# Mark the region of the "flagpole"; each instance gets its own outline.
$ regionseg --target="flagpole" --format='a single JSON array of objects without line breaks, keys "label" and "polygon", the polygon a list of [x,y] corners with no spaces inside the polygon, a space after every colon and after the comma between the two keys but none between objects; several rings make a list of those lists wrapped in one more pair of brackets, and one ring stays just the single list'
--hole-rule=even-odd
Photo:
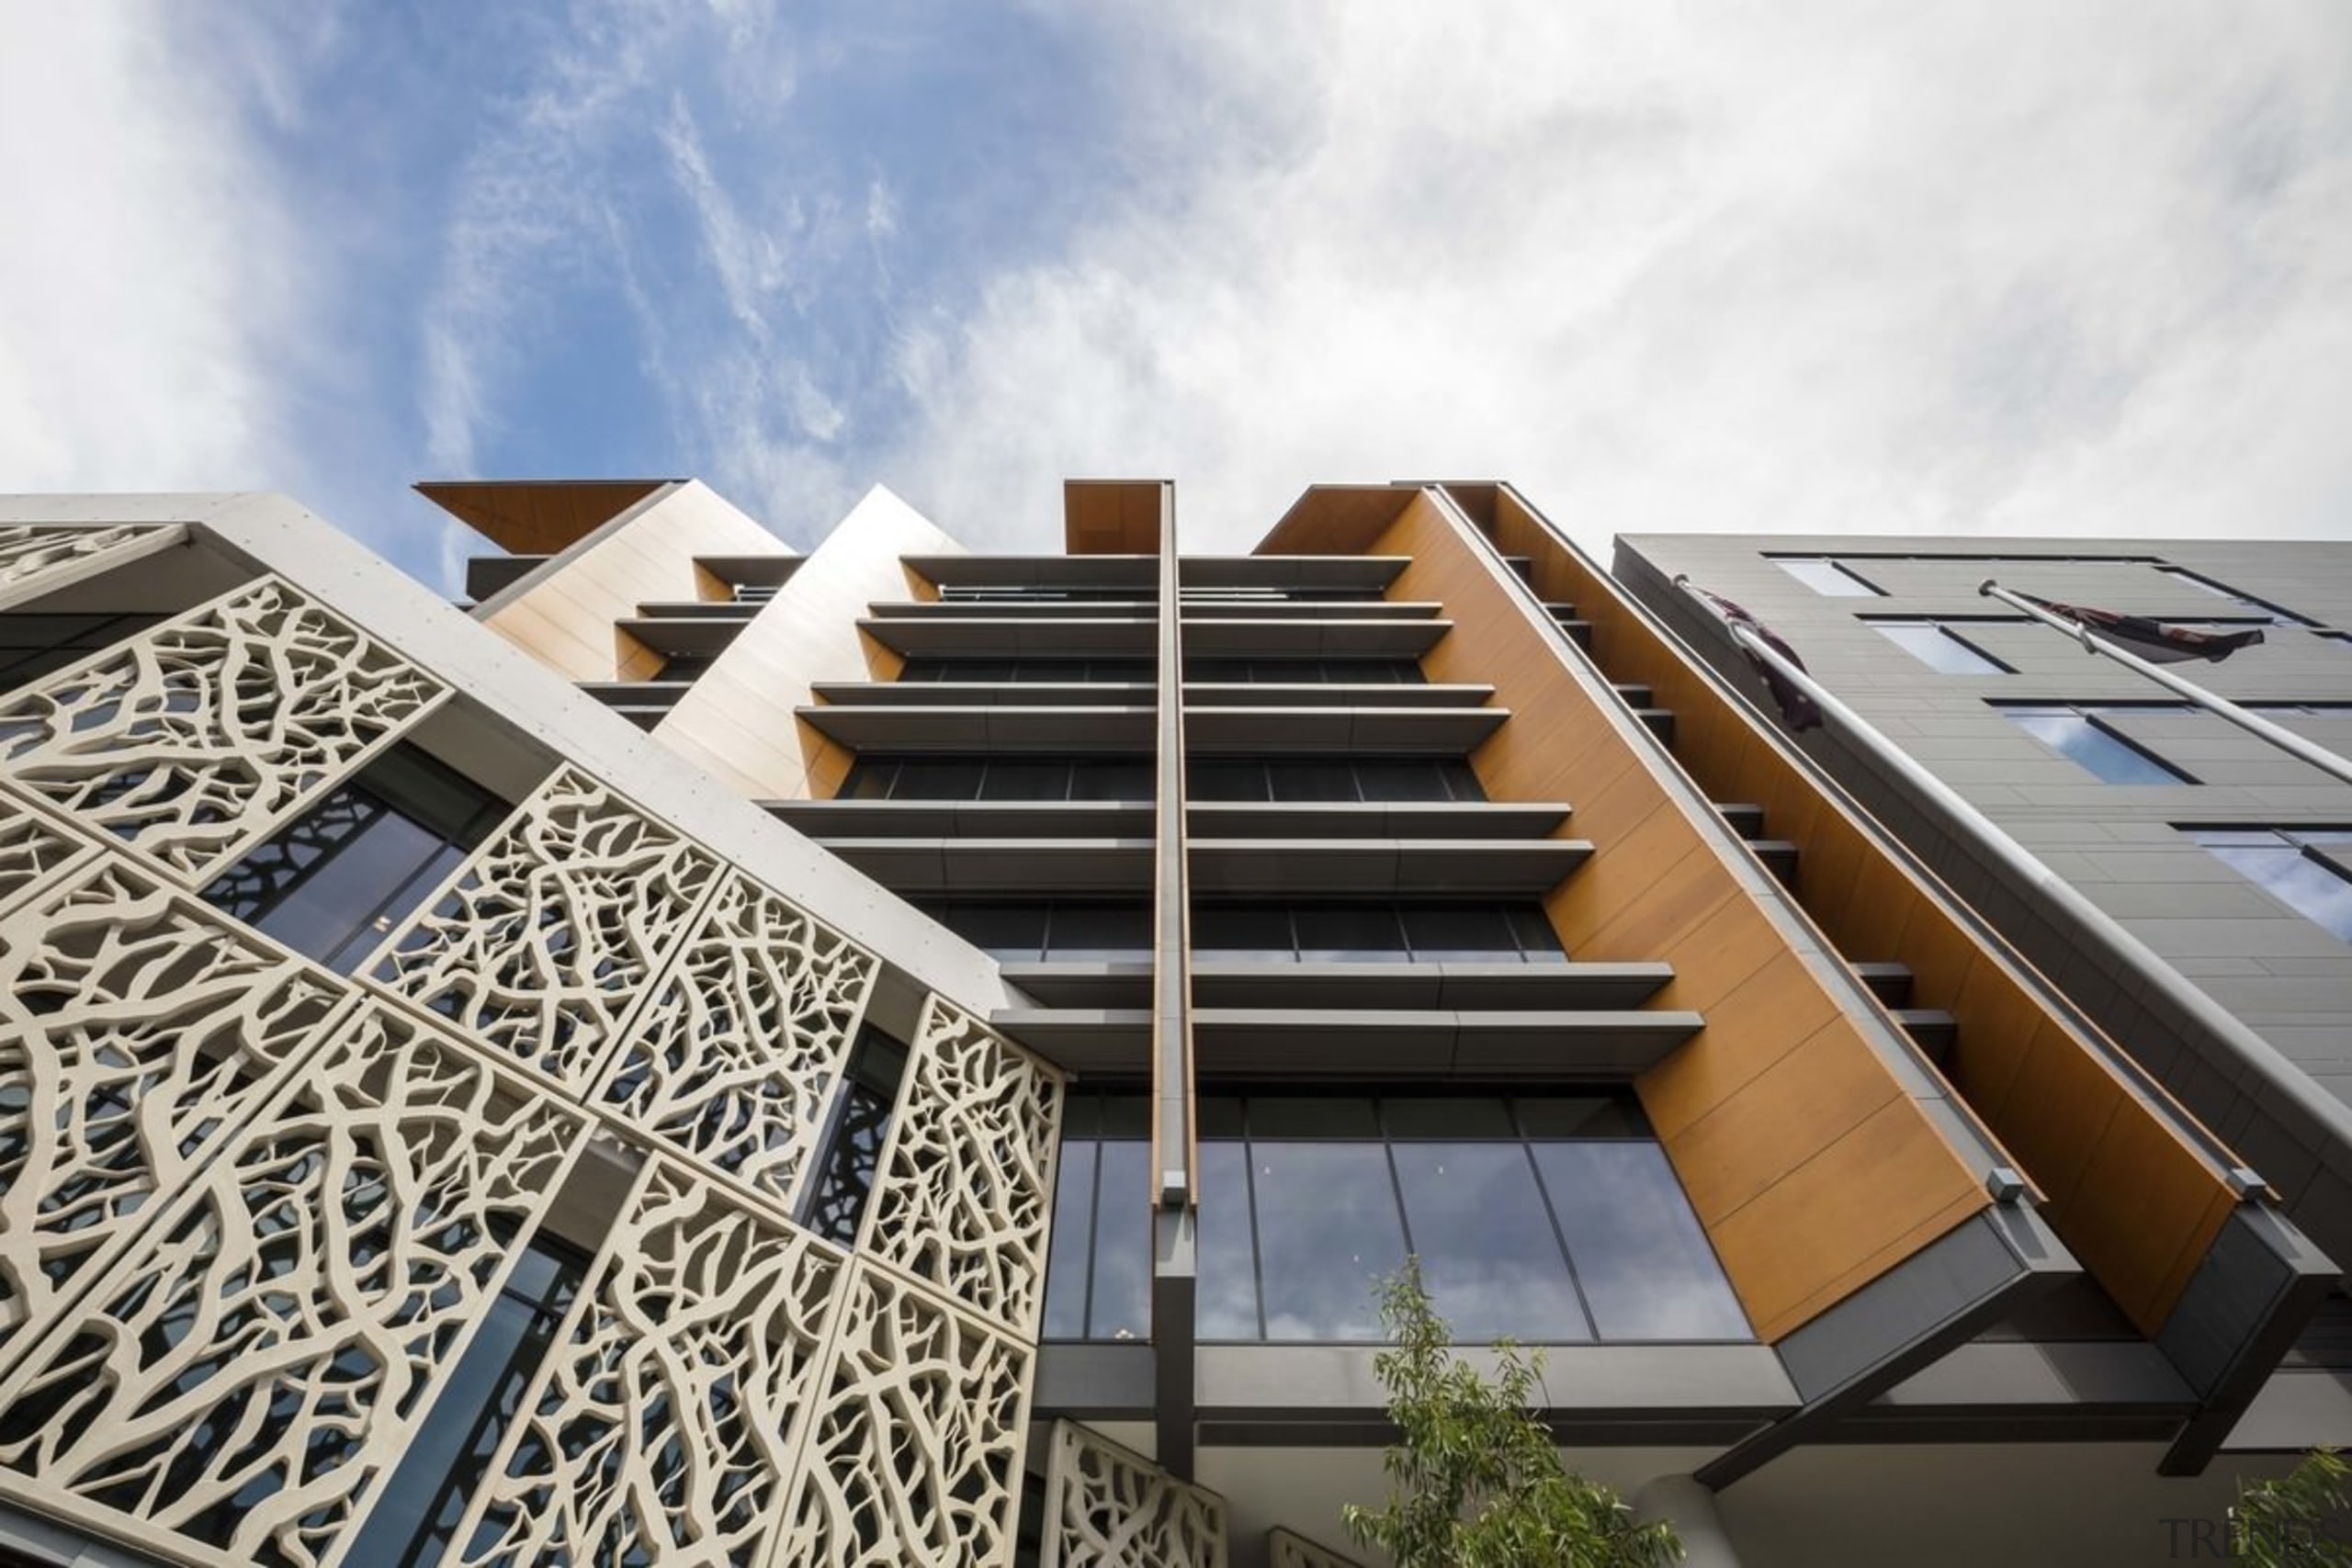
[{"label": "flagpole", "polygon": [[[1685,575],[1677,575],[1672,584],[1725,628],[1736,646],[1766,663],[1811,698],[1826,717],[1836,720],[1847,739],[1933,804],[1967,837],[2107,949],[2123,974],[2132,975],[2206,1029],[2332,1134],[2352,1139],[2352,1109],[2315,1085],[2308,1074],[2288,1061],[2282,1052],[2223,1007],[1935,774],[1924,768],[1798,665],[1719,610]],[[2192,1119],[2199,1145],[2224,1169],[2231,1185],[2244,1196],[2265,1183]],[[2154,1081],[2127,1052],[2112,1065],[2128,1078]]]},{"label": "flagpole", "polygon": [[2346,782],[2352,783],[2352,761],[2279,725],[2212,693],[2098,636],[2092,628],[2050,613],[1989,578],[1980,584],[1980,594],[1996,599],[2076,639],[2091,653],[2106,656],[2247,731]]}]

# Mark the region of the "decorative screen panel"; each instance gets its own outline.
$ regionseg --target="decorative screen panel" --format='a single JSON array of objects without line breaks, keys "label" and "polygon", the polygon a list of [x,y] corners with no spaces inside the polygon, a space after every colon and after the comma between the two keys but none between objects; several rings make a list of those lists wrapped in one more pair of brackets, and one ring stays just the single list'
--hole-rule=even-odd
[{"label": "decorative screen panel", "polygon": [[184,534],[181,525],[166,524],[90,526],[26,524],[0,525],[0,607],[21,603],[97,570],[107,570],[109,555],[133,556],[161,542],[161,536]]},{"label": "decorative screen panel", "polygon": [[395,1462],[435,1382],[449,1372],[493,1290],[512,1241],[534,1222],[579,1139],[576,1118],[497,1076],[488,1064],[384,1010],[356,1012],[321,1057],[199,1177],[190,1194],[158,1221],[143,1254],[122,1259],[0,1385],[0,1487],[198,1562],[300,1568],[331,1562],[360,1493]]},{"label": "decorative screen panel", "polygon": [[730,874],[649,1008],[635,1020],[601,1090],[604,1100],[673,1145],[718,1166],[780,1204],[789,1205],[822,1122],[825,1100],[843,1071],[849,1043],[878,970],[874,957],[748,878]]},{"label": "decorative screen panel", "polygon": [[1268,1533],[1270,1568],[1360,1568],[1354,1561],[1339,1555],[1279,1527]]},{"label": "decorative screen panel", "polygon": [[293,957],[258,942],[115,862],[33,899],[0,921],[0,1334],[54,1312],[59,1292],[132,1236],[158,1196],[188,1178],[221,1135],[258,1106],[284,1064],[312,1043],[339,994]]},{"label": "decorative screen panel", "polygon": [[1224,1568],[1228,1561],[1225,1504],[1216,1494],[1183,1483],[1148,1460],[1074,1423],[1061,1420],[1054,1427],[1042,1524],[1042,1568]]},{"label": "decorative screen panel", "polygon": [[200,884],[282,822],[311,794],[341,775],[447,695],[441,682],[280,580],[269,578],[128,640],[92,661],[61,671],[0,704],[0,772],[90,824],[136,845],[190,883]]},{"label": "decorative screen panel", "polygon": [[1052,1171],[1062,1092],[1057,1075],[955,1006],[934,996],[925,1010],[870,1208],[866,1250],[936,1284],[987,1316],[1034,1338],[1041,1303]]},{"label": "decorative screen panel", "polygon": [[567,768],[551,778],[469,862],[447,894],[401,933],[373,972],[377,979],[574,1088],[582,1088],[666,959],[684,939],[718,871],[717,859],[584,774]]},{"label": "decorative screen panel", "polygon": [[517,1568],[559,1562],[756,1563],[770,1540],[802,1413],[822,1368],[818,1351],[844,1273],[842,1257],[814,1238],[762,1222],[718,1198],[707,1179],[658,1161],[606,1245],[597,1276],[522,1406],[533,1413],[516,1423],[457,1540],[470,1543],[464,1562]]},{"label": "decorative screen panel", "polygon": [[1023,1446],[1030,1350],[869,1266],[853,1265],[827,1378],[798,1467],[798,1483],[786,1513],[786,1535],[770,1568],[895,1568],[914,1562],[994,1568],[1011,1562]]},{"label": "decorative screen panel", "polygon": [[89,848],[14,805],[0,794],[0,908],[4,908],[44,878],[57,873]]}]

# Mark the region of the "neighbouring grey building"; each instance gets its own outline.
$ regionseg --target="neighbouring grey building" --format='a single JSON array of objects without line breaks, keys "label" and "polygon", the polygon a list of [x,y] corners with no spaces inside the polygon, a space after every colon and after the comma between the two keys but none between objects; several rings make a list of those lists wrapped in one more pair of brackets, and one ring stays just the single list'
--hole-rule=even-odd
[{"label": "neighbouring grey building", "polygon": [[[1542,1345],[1546,1416],[1575,1464],[1675,1523],[1706,1568],[2193,1561],[2245,1477],[2352,1434],[2332,1292],[2352,1235],[2339,1176],[2352,935],[2336,886],[2352,796],[1976,599],[1979,578],[2111,609],[2276,628],[2212,679],[2321,739],[2352,729],[2352,548],[1815,541],[1627,540],[1612,578],[1502,483],[1315,487],[1245,556],[1181,552],[1172,485],[1073,480],[1060,553],[980,553],[879,490],[802,556],[696,482],[642,480],[424,486],[490,542],[455,606],[279,496],[5,498],[0,518],[0,1562],[123,1564],[899,1563],[1345,1568],[1340,1506],[1383,1495],[1374,1280],[1417,1255],[1459,1339]],[[2165,981],[1947,831],[1915,789],[1826,737],[1789,741],[1719,627],[1668,584],[1679,571],[1757,611],[1826,682],[2177,971]]]},{"label": "neighbouring grey building", "polygon": [[[2352,1256],[2352,785],[1980,592],[1985,581],[2036,597],[2212,630],[2260,629],[2264,640],[2222,659],[2173,667],[2201,686],[2333,750],[2352,757],[2352,542],[2039,540],[1969,537],[1750,537],[1630,535],[1618,542],[1617,579],[1720,669],[1755,686],[1720,623],[1672,586],[1677,575],[1741,604],[1791,644],[1816,676],[1909,761],[1951,787],[2146,950],[2123,953],[2098,922],[2073,916],[1922,796],[1905,773],[1827,725],[1801,742],[1837,778],[2284,1195],[2302,1228],[2335,1257]],[[2198,1012],[2180,1005],[2185,987],[2207,1002]]]}]

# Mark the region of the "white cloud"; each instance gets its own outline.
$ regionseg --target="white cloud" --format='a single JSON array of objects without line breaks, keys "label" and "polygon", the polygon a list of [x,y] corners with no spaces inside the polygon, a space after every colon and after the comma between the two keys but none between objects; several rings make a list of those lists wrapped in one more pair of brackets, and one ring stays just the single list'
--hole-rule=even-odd
[{"label": "white cloud", "polygon": [[420,330],[423,374],[417,391],[426,432],[426,457],[437,476],[471,476],[478,472],[477,452],[501,402],[495,388],[521,351],[544,277],[579,262],[573,251],[582,235],[603,226],[594,164],[609,118],[642,84],[663,23],[637,6],[618,3],[576,6],[562,17],[560,44],[533,62],[529,89],[499,106],[459,175],[444,237],[438,280],[424,309]]},{"label": "white cloud", "polygon": [[[1430,474],[1510,476],[1585,539],[1667,527],[2350,534],[2352,447],[2335,430],[2352,399],[2352,15],[2330,0],[2150,8],[2095,0],[2019,13],[1841,5],[1584,7],[1517,0],[1437,11],[1402,0],[1274,0],[1251,9],[1054,0],[951,40],[919,14],[781,10],[774,0],[578,0],[504,24],[496,90],[466,81],[388,141],[452,160],[447,175],[343,191],[334,148],[303,138],[370,13],[354,8],[195,30],[172,8],[124,1],[11,12],[1,28],[0,481],[27,486],[279,485],[364,519],[401,470],[468,474],[509,450],[562,453],[534,363],[583,340],[608,353],[621,406],[658,410],[633,455],[668,451],[803,542],[880,479],[973,542],[1051,546],[1067,474],[1172,474],[1192,544],[1245,546],[1307,482]],[[1018,131],[1076,124],[1089,156],[1022,162]],[[369,225],[431,252],[422,280],[368,251]],[[985,72],[985,116],[943,109],[962,72]],[[975,134],[1003,134],[987,164],[956,164]]]},{"label": "white cloud", "polygon": [[2351,534],[2352,280],[2352,14],[2327,1],[2154,8],[2110,0],[2052,7],[1573,7],[1529,0],[1464,10],[1396,3],[1295,6],[1242,29],[1211,7],[1087,8],[1066,25],[1102,28],[1140,126],[1136,181],[1054,258],[993,277],[968,317],[902,330],[895,370],[921,408],[881,474],[967,538],[1052,538],[1059,479],[1073,472],[1174,475],[1189,544],[1246,545],[1306,482],[1430,475],[1510,477],[1588,542],[1657,528]]},{"label": "white cloud", "polygon": [[12,6],[0,20],[0,186],[8,207],[0,249],[0,483],[21,491],[294,487],[301,468],[288,423],[313,283],[283,200],[244,128],[235,90],[242,83],[264,107],[283,107],[272,89],[281,62],[261,50],[228,70],[209,48],[220,36],[183,37],[171,8],[157,4]]},{"label": "white cloud", "polygon": [[699,220],[704,250],[735,322],[762,345],[769,339],[768,301],[788,282],[783,249],[776,237],[747,220],[724,186],[713,175],[696,124],[682,98],[674,98],[660,136],[670,157],[673,178]]}]

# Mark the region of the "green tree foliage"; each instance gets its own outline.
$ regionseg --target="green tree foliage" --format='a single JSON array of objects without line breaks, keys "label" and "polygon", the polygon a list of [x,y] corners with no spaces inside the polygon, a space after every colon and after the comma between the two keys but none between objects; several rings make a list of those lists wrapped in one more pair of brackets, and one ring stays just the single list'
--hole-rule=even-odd
[{"label": "green tree foliage", "polygon": [[1507,1340],[1496,1347],[1501,1360],[1493,1382],[1454,1356],[1447,1325],[1430,1307],[1417,1259],[1381,1284],[1381,1314],[1393,1344],[1374,1359],[1403,1440],[1386,1450],[1384,1462],[1392,1483],[1390,1501],[1378,1511],[1351,1504],[1342,1511],[1345,1527],[1355,1542],[1385,1551],[1399,1568],[1657,1568],[1680,1561],[1682,1550],[1667,1524],[1639,1525],[1615,1490],[1565,1472],[1550,1433],[1531,1412],[1531,1393],[1542,1371],[1541,1353],[1530,1358]]},{"label": "green tree foliage", "polygon": [[2261,1568],[2334,1568],[2352,1564],[2352,1549],[2334,1530],[2334,1518],[2352,1504],[2346,1487],[2352,1470],[2335,1450],[2316,1448],[2284,1478],[2250,1484],[2240,1482],[2236,1502],[2230,1511],[2231,1560]]}]

